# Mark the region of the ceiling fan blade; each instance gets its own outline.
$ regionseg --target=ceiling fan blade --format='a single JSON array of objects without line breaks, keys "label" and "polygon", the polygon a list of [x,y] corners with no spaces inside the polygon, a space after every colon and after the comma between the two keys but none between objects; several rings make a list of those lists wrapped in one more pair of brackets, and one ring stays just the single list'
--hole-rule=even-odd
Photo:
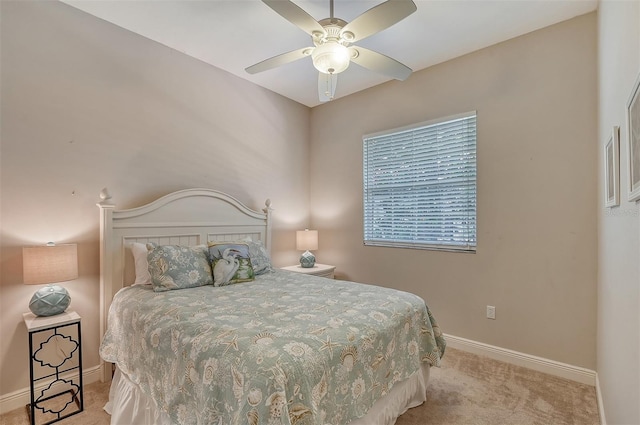
[{"label": "ceiling fan blade", "polygon": [[314,18],[301,8],[289,0],[261,0],[269,7],[284,18],[300,28],[308,34],[313,36],[314,32],[319,32],[322,34],[327,34],[324,29]]},{"label": "ceiling fan blade", "polygon": [[254,74],[268,70],[309,56],[314,49],[306,46],[305,48],[299,49],[275,56],[245,68],[245,71],[250,74]]},{"label": "ceiling fan blade", "polygon": [[349,48],[351,55],[351,61],[361,66],[401,81],[409,77],[412,72],[412,69],[394,59],[379,53],[359,46],[354,48],[353,46]]},{"label": "ceiling fan blade", "polygon": [[395,24],[408,16],[417,10],[417,7],[412,0],[389,0],[368,10],[343,27],[340,33],[342,35],[348,31],[354,35],[353,40],[349,39],[351,37],[344,37],[350,42],[355,42],[361,40],[385,29]]},{"label": "ceiling fan blade", "polygon": [[318,82],[318,94],[320,102],[326,102],[334,99],[337,82],[337,74],[326,74],[319,71]]}]

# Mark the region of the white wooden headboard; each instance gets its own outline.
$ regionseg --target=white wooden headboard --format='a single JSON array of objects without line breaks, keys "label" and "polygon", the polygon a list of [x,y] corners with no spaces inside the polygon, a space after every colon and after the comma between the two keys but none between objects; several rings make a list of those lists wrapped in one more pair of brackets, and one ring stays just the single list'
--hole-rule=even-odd
[{"label": "white wooden headboard", "polygon": [[[135,276],[130,244],[134,242],[182,245],[192,246],[213,241],[228,241],[239,240],[248,236],[255,240],[261,240],[269,252],[271,247],[271,213],[270,202],[267,198],[263,211],[256,211],[249,208],[230,195],[214,190],[197,188],[178,191],[162,197],[144,206],[125,210],[117,210],[105,188],[100,195],[102,202],[97,204],[100,210],[100,340],[105,336],[109,307],[116,292],[134,282]],[[101,360],[103,381],[109,381],[111,377],[111,369]]]}]

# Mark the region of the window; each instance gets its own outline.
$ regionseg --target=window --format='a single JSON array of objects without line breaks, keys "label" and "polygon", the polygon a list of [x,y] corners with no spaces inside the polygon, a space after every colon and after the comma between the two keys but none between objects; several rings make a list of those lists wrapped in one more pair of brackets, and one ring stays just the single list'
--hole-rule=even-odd
[{"label": "window", "polygon": [[456,116],[375,134],[363,136],[364,244],[368,245],[475,252],[476,246],[476,112]]}]

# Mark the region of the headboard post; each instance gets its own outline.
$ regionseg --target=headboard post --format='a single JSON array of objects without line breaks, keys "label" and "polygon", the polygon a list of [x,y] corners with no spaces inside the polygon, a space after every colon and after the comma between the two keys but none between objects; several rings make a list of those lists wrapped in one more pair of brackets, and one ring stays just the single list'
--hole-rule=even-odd
[{"label": "headboard post", "polygon": [[[109,306],[112,299],[112,293],[113,270],[109,265],[113,263],[113,252],[111,238],[112,230],[113,212],[116,206],[110,202],[110,197],[105,187],[100,194],[102,201],[96,205],[100,208],[100,342],[106,333]],[[100,358],[100,367],[101,381],[106,382],[110,381],[112,376],[110,363],[106,363]]]},{"label": "headboard post", "polygon": [[264,244],[269,253],[271,253],[271,213],[273,209],[271,207],[271,200],[266,198],[265,206],[262,210],[266,215],[266,232]]}]

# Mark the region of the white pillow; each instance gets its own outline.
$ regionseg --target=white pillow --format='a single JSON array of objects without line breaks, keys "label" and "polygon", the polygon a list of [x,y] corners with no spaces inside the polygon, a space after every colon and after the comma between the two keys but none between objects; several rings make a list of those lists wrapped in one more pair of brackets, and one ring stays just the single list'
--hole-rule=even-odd
[{"label": "white pillow", "polygon": [[147,256],[148,252],[146,244],[138,243],[131,243],[131,249],[134,259],[135,268],[135,272],[136,278],[133,285],[146,284],[150,284],[152,283],[150,274],[149,269]]}]

